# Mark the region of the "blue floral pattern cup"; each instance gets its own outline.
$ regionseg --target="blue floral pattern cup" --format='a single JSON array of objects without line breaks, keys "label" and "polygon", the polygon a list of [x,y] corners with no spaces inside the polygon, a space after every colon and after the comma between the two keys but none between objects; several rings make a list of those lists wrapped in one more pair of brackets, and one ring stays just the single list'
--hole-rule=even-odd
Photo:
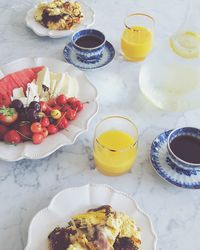
[{"label": "blue floral pattern cup", "polygon": [[[101,57],[102,59],[103,52],[105,45],[106,40],[104,34],[101,32],[97,30],[93,29],[84,29],[86,30],[81,30],[75,33],[72,37],[72,42],[73,48],[75,51],[77,59],[82,62],[89,64],[93,64],[100,61]],[[91,48],[88,48],[82,47],[76,44],[76,42],[80,37],[84,37],[82,36],[94,36],[103,42],[99,45],[99,46]]]},{"label": "blue floral pattern cup", "polygon": [[179,136],[186,136],[184,135],[195,137],[199,139],[200,141],[200,131],[198,128],[188,127],[182,127],[184,128],[179,128],[172,131],[169,135],[167,145],[168,154],[168,158],[174,165],[177,170],[181,170],[181,169],[189,175],[194,174],[195,174],[200,171],[200,163],[195,163],[187,162],[181,159],[177,156],[175,155],[170,146],[170,144],[173,140]]}]

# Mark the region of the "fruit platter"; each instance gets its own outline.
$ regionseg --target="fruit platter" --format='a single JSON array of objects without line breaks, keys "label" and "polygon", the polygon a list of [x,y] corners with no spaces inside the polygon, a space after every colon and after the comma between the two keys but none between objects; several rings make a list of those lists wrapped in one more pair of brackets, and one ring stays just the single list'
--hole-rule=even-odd
[{"label": "fruit platter", "polygon": [[70,65],[58,60],[50,58],[23,58],[0,67],[0,90],[0,141],[1,159],[9,161],[16,161],[24,158],[35,159],[44,158],[62,146],[66,145],[73,144],[78,135],[87,129],[89,121],[99,109],[96,101],[97,95],[96,88],[89,82],[84,73]]}]

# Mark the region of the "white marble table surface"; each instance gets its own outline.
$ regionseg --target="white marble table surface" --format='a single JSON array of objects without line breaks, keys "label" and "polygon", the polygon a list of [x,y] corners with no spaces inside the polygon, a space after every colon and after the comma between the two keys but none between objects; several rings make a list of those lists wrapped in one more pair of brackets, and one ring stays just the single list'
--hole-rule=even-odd
[{"label": "white marble table surface", "polygon": [[[165,182],[155,173],[150,164],[149,159],[150,145],[154,137],[164,130],[186,125],[200,126],[200,110],[183,113],[169,113],[161,111],[152,106],[141,96],[138,86],[138,75],[141,64],[129,63],[124,61],[119,54],[119,41],[123,25],[123,19],[128,13],[138,11],[146,11],[153,15],[157,22],[156,32],[157,42],[161,42],[180,25],[184,15],[185,0],[142,0],[138,1],[124,0],[87,0],[86,2],[93,8],[96,14],[96,22],[94,27],[103,31],[108,39],[116,48],[116,57],[113,63],[104,69],[87,73],[87,75],[97,88],[99,92],[100,109],[98,115],[93,120],[87,133],[81,136],[73,146],[62,148],[47,158],[35,161],[25,160],[14,163],[7,163],[0,160],[0,250],[22,250],[26,244],[28,227],[30,221],[36,212],[48,205],[51,198],[59,191],[65,188],[90,183],[106,183],[133,196],[143,210],[150,215],[158,236],[158,250],[200,250],[200,194],[198,190],[184,190],[171,185]],[[132,172],[120,177],[115,178],[103,176],[94,169],[92,158],[92,141],[95,125],[101,118],[111,114],[120,114],[128,116],[138,125],[140,136],[138,158]],[[50,56],[62,59],[62,51],[67,39],[54,39],[37,37],[32,31],[25,27],[24,19],[26,12],[37,1],[29,0],[0,0],[1,17],[0,22],[0,63],[4,64],[20,57],[33,56]],[[196,21],[200,24],[200,19]]]}]

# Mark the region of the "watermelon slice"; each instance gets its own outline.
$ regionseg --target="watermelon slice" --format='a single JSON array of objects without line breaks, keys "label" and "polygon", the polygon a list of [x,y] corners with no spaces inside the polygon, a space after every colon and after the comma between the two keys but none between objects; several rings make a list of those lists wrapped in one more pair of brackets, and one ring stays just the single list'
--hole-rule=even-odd
[{"label": "watermelon slice", "polygon": [[37,78],[37,73],[43,69],[45,67],[43,66],[38,66],[40,67],[31,68],[27,68],[10,74],[0,79],[0,107],[3,106],[9,106],[11,103],[11,98],[13,89],[21,87],[23,88],[25,94],[27,88],[27,84],[30,83]]}]

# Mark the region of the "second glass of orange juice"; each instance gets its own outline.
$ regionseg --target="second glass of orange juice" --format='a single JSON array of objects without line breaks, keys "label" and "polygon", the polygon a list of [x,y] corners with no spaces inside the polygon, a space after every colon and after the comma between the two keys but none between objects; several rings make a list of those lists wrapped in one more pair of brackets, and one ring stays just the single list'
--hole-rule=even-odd
[{"label": "second glass of orange juice", "polygon": [[125,58],[126,59],[130,61],[140,61],[144,60],[147,55],[148,55],[152,48],[153,41],[154,19],[150,16],[146,14],[140,13],[136,13],[128,16],[125,20],[125,28],[122,35],[121,42],[121,47],[123,54]]},{"label": "second glass of orange juice", "polygon": [[112,116],[106,118],[97,125],[95,133],[94,142],[94,158],[97,169],[101,172],[106,175],[115,176],[123,174],[130,170],[136,158],[137,152],[138,134],[137,129],[133,122],[128,119],[124,117],[118,116]]}]

